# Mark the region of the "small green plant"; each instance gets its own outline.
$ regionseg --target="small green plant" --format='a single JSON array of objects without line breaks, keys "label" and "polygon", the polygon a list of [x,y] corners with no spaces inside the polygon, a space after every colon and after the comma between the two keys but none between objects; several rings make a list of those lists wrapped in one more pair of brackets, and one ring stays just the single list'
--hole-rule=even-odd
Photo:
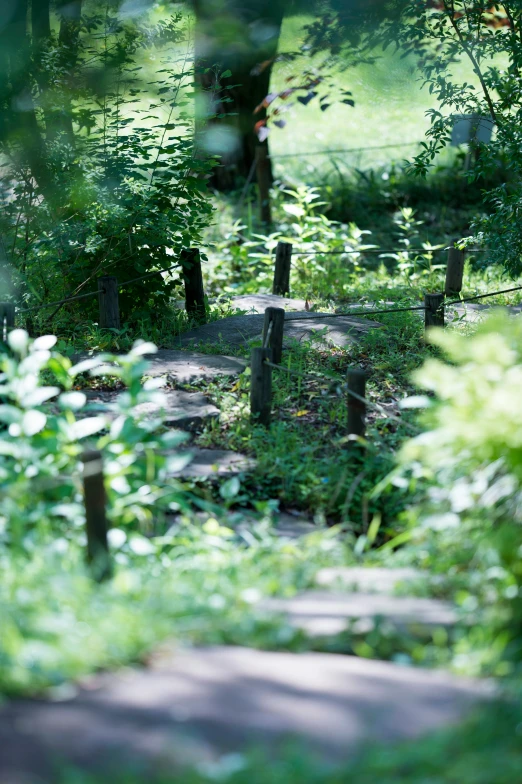
[{"label": "small green plant", "polygon": [[[137,343],[126,356],[105,354],[73,365],[70,359],[52,350],[57,340],[51,335],[31,341],[24,330],[14,330],[8,335],[8,350],[0,355],[0,422],[4,428],[0,435],[0,540],[16,548],[31,549],[34,538],[47,534],[51,537],[72,535],[81,531],[84,515],[80,484],[82,451],[88,446],[100,449],[104,455],[109,518],[114,526],[126,526],[137,534],[151,529],[153,523],[165,510],[186,505],[187,501],[174,479],[167,479],[171,471],[189,458],[178,455],[177,448],[184,438],[180,433],[164,431],[161,414],[145,419],[137,407],[144,403],[154,403],[162,408],[161,380],[152,379],[141,385],[141,379],[148,366],[143,355],[155,351],[153,344]],[[116,379],[126,387],[111,405],[109,412],[92,411],[85,393],[76,388],[78,379],[86,373]]]}]

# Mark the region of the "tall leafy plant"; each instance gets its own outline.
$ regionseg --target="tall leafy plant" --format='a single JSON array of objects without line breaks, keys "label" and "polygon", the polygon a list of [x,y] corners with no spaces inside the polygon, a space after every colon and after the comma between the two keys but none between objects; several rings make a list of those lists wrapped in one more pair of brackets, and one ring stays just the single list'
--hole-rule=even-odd
[{"label": "tall leafy plant", "polygon": [[[200,232],[210,219],[211,209],[205,193],[205,177],[212,164],[198,152],[191,116],[184,109],[190,98],[194,76],[190,36],[180,13],[154,25],[143,16],[132,20],[118,13],[118,3],[92,1],[79,10],[78,18],[60,26],[60,33],[37,37],[33,23],[32,34],[25,30],[26,59],[19,63],[9,51],[4,70],[7,85],[1,110],[3,122],[0,142],[6,165],[1,185],[2,215],[0,230],[5,257],[10,261],[11,294],[32,306],[94,289],[96,276],[114,274],[123,282],[172,266],[180,250],[200,241]],[[142,317],[154,308],[165,308],[177,277],[157,275],[123,289],[121,305],[126,316]],[[20,132],[20,121],[9,108],[21,93],[28,98],[23,108],[33,133]],[[154,80],[145,83],[143,61],[150,57],[160,59]],[[82,313],[91,306],[83,301]]]},{"label": "tall leafy plant", "polygon": [[[519,88],[522,65],[522,4],[516,0],[500,3],[483,0],[412,0],[395,3],[401,13],[389,17],[381,29],[380,38],[386,45],[394,44],[415,55],[425,83],[438,103],[429,113],[431,122],[423,148],[411,165],[411,172],[424,176],[440,151],[449,144],[453,127],[462,114],[479,123],[494,124],[496,132],[491,143],[481,143],[472,132],[470,145],[471,163],[467,176],[477,182],[477,187],[498,169],[500,160],[508,161],[510,176],[509,181],[485,193],[486,216],[477,218],[472,228],[475,235],[469,241],[489,244],[489,260],[503,263],[511,274],[518,275],[522,269],[522,236],[518,215],[522,201],[522,136],[520,130],[522,114],[522,94]],[[460,80],[455,73],[455,65],[466,60],[473,70],[473,79]]]}]

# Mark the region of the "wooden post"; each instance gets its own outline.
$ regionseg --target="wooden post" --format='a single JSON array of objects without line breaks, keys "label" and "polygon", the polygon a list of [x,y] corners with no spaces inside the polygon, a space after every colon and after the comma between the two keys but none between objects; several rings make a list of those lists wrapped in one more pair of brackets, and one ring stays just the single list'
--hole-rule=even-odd
[{"label": "wooden post", "polygon": [[185,306],[187,314],[195,319],[199,322],[206,322],[206,317],[205,296],[204,291],[200,255],[199,249],[195,248],[185,250],[181,250],[180,259],[182,267],[182,273],[185,289]]},{"label": "wooden post", "polygon": [[292,250],[292,244],[279,241],[277,245],[273,285],[273,294],[281,296],[289,295],[290,291],[290,277]]},{"label": "wooden post", "polygon": [[272,389],[272,368],[266,364],[266,360],[273,361],[273,352],[271,348],[253,348],[251,355],[251,389],[250,394],[251,414],[257,423],[261,424],[267,427],[270,425],[271,413]]},{"label": "wooden post", "polygon": [[425,294],[424,300],[425,306],[425,328],[426,330],[432,327],[444,327],[444,293],[438,294]]},{"label": "wooden post", "polygon": [[282,356],[285,314],[285,310],[281,308],[269,307],[265,309],[265,317],[263,329],[263,344],[264,346],[269,332],[270,322],[272,325],[269,338],[267,343],[267,347],[271,348],[273,352],[273,363],[280,364]]},{"label": "wooden post", "polygon": [[14,328],[15,324],[15,307],[14,303],[0,302],[0,341],[5,342],[10,329]]},{"label": "wooden post", "polygon": [[268,152],[268,147],[265,145],[257,145],[255,150],[256,170],[259,198],[260,220],[267,228],[271,223],[270,193],[271,177],[270,162]]},{"label": "wooden post", "polygon": [[448,296],[459,294],[462,290],[464,265],[465,259],[465,252],[451,246],[448,250],[448,255],[446,275],[445,286],[445,294]]},{"label": "wooden post", "polygon": [[347,432],[349,436],[364,437],[365,431],[366,404],[350,394],[350,390],[354,392],[359,396],[364,398],[365,394],[366,380],[367,376],[365,371],[359,368],[350,368],[347,373],[347,385],[348,389],[347,396]]},{"label": "wooden post", "polygon": [[116,276],[103,276],[98,279],[99,320],[99,327],[120,330],[120,322],[118,292],[118,282]]},{"label": "wooden post", "polygon": [[104,482],[102,454],[97,450],[84,452],[82,457],[83,465],[83,481],[86,518],[87,550],[87,561],[90,566],[94,579],[100,582],[111,576],[111,564],[107,537],[106,504],[106,496]]}]

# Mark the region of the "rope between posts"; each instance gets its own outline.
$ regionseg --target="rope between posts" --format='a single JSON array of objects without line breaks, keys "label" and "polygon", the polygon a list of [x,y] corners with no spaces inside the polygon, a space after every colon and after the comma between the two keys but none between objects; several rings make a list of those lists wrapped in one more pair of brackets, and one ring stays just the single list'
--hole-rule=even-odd
[{"label": "rope between posts", "polygon": [[399,312],[407,312],[427,309],[425,305],[415,306],[384,309],[369,309],[358,311],[351,311],[344,313],[313,313],[305,317],[289,318],[285,318],[285,322],[302,321],[312,320],[318,318],[324,319],[327,318],[346,317],[364,315],[374,315]]},{"label": "rope between posts", "polygon": [[[396,421],[404,426],[408,429],[418,435],[421,431],[402,419],[402,418],[388,412],[384,407],[365,398],[349,388],[348,386],[343,384],[342,387],[348,394],[364,404],[368,407],[376,410],[383,414],[389,419]],[[297,372],[271,362],[265,359],[264,363],[272,368],[300,378],[307,378],[311,380],[317,380],[317,376]]]},{"label": "rope between posts", "polygon": [[[17,309],[17,313],[23,313],[32,312],[49,307],[58,306],[69,302],[88,298],[94,296],[98,295],[99,291],[97,291],[75,296],[58,301],[43,304],[38,306],[34,306],[29,308]],[[104,292],[103,288],[100,291]]]},{"label": "rope between posts", "polygon": [[394,144],[378,145],[367,147],[332,149],[308,151],[298,153],[276,154],[271,154],[267,157],[275,159],[298,157],[312,157],[316,155],[353,153],[362,152],[369,150],[377,150],[406,148],[420,145],[421,141],[413,141]]},{"label": "rope between posts", "polygon": [[475,296],[471,297],[464,298],[452,301],[453,302],[443,303],[439,308],[444,308],[459,304],[477,300],[493,296],[512,292],[522,290],[522,286],[518,286],[511,288],[507,289]]},{"label": "rope between posts", "polygon": [[[334,255],[372,254],[403,253],[415,253],[420,254],[446,251],[450,249],[449,247],[437,248],[412,248],[400,247],[402,248],[383,249],[375,248],[325,251],[319,251],[315,250],[309,251],[293,251],[291,256],[315,255],[313,256]],[[469,254],[484,253],[488,252],[487,249],[468,249]]]}]

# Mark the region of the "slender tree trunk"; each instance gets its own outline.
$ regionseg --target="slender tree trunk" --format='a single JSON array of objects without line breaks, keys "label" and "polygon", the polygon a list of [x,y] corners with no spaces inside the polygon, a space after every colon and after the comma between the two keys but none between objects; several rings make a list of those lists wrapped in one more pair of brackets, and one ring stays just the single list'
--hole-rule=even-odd
[{"label": "slender tree trunk", "polygon": [[32,29],[33,39],[36,45],[40,44],[49,40],[51,34],[50,15],[50,0],[32,0],[31,15]]},{"label": "slender tree trunk", "polygon": [[[277,54],[279,37],[283,19],[284,3],[280,0],[196,0],[197,27],[196,32],[196,79],[206,95],[212,113],[218,116],[199,126],[203,145],[207,150],[221,155],[221,165],[214,170],[212,184],[221,191],[236,187],[239,180],[248,176],[255,159],[255,148],[259,141],[254,128],[257,122],[266,118],[266,109],[253,113],[269,93],[272,64]],[[227,71],[231,71],[231,76],[219,79],[219,84],[227,89],[217,92],[215,88],[216,76]]]},{"label": "slender tree trunk", "polygon": [[7,78],[8,89],[4,106],[5,132],[4,143],[12,143],[12,147],[16,150],[21,163],[28,166],[44,197],[52,202],[53,196],[52,176],[46,161],[45,147],[38,123],[32,95],[32,87],[30,73],[31,52],[28,31],[28,0],[18,0],[10,23],[5,27],[0,46],[6,54]]},{"label": "slender tree trunk", "polygon": [[[74,70],[77,62],[82,8],[82,0],[62,0],[58,7],[60,18],[59,43],[61,47],[61,65],[69,74],[69,79],[65,87],[65,91],[72,91],[74,87]],[[72,108],[69,95],[64,94],[62,107],[56,118],[56,127],[55,131],[64,133],[69,143],[74,147],[75,141],[72,119]]]}]

